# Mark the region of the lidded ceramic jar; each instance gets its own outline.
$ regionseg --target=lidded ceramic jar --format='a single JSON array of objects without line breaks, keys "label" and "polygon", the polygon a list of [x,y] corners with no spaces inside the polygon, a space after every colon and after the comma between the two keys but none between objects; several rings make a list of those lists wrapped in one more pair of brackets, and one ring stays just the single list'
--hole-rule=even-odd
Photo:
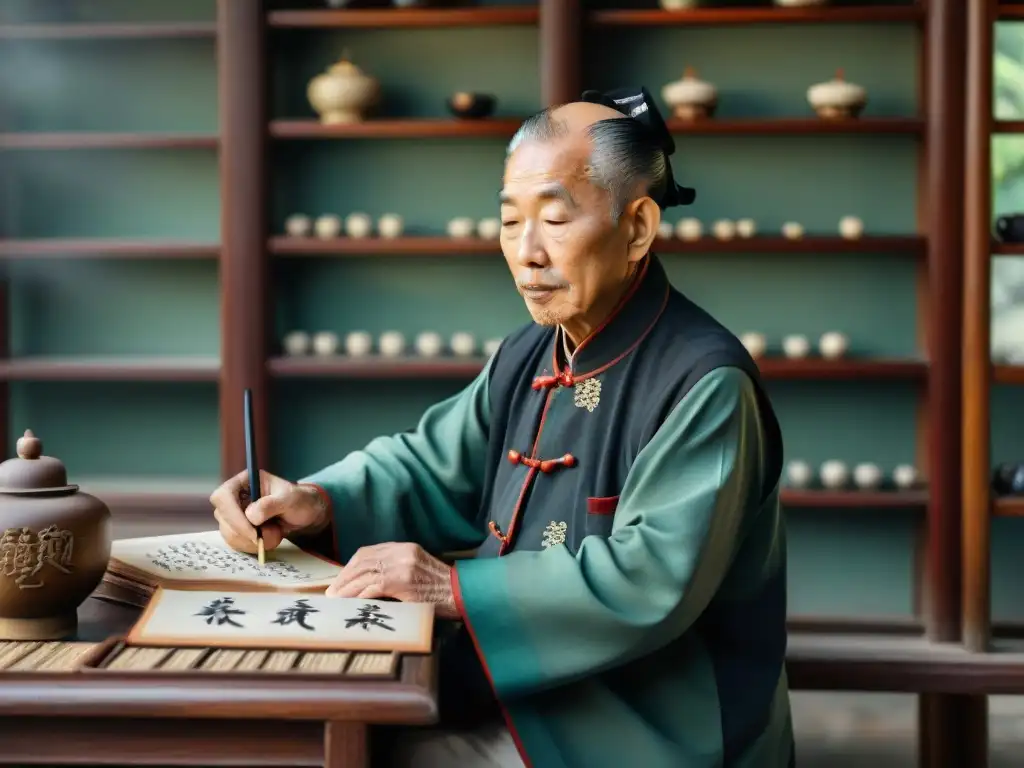
[{"label": "lidded ceramic jar", "polygon": [[662,88],[662,96],[664,100],[671,108],[674,117],[682,120],[691,120],[712,117],[717,106],[717,89],[711,84],[699,79],[695,70],[691,67],[687,67],[681,79],[667,84]]},{"label": "lidded ceramic jar", "polygon": [[100,583],[108,565],[112,537],[111,514],[104,503],[69,483],[65,466],[56,458],[43,455],[41,442],[29,429],[17,442],[17,456],[0,464],[0,640],[38,640],[57,639],[73,635],[77,629],[77,610]]},{"label": "lidded ceramic jar", "polygon": [[839,70],[832,80],[813,85],[808,89],[807,96],[809,103],[820,117],[830,119],[856,118],[867,104],[867,93],[864,87],[849,82],[845,80],[842,70]]},{"label": "lidded ceramic jar", "polygon": [[319,115],[322,124],[334,124],[360,122],[377,103],[380,92],[379,81],[365,74],[344,55],[339,61],[310,81],[307,90],[307,96],[311,105]]}]

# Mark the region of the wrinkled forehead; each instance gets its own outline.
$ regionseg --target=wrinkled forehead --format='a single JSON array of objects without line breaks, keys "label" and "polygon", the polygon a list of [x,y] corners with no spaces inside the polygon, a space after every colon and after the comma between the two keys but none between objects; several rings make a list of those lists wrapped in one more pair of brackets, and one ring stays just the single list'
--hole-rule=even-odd
[{"label": "wrinkled forehead", "polygon": [[549,196],[552,189],[564,188],[579,204],[593,199],[598,191],[591,179],[589,166],[590,156],[590,141],[584,136],[572,136],[551,140],[526,140],[515,149],[506,162],[501,197],[502,202],[521,204],[541,196]]}]

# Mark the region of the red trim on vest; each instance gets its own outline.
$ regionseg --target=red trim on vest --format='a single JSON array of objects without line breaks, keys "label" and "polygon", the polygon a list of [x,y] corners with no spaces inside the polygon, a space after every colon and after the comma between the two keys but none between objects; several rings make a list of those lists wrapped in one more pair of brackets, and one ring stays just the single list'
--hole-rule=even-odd
[{"label": "red trim on vest", "polygon": [[587,497],[587,510],[588,514],[599,515],[611,515],[616,511],[620,496],[612,496],[608,497]]},{"label": "red trim on vest", "polygon": [[533,768],[533,764],[528,755],[516,729],[511,715],[499,696],[486,660],[479,643],[474,629],[469,619],[464,606],[457,569],[454,565],[450,570],[450,582],[455,605],[471,640],[493,695],[498,705],[511,737],[525,768]]}]

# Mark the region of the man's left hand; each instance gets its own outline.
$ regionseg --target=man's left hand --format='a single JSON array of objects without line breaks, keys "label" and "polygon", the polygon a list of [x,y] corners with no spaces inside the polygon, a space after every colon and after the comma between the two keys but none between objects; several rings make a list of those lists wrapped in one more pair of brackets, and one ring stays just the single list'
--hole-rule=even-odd
[{"label": "man's left hand", "polygon": [[389,542],[360,548],[347,563],[326,591],[327,596],[366,599],[392,598],[405,602],[434,603],[436,616],[443,619],[459,619],[451,586],[450,566],[429,554],[417,544]]}]

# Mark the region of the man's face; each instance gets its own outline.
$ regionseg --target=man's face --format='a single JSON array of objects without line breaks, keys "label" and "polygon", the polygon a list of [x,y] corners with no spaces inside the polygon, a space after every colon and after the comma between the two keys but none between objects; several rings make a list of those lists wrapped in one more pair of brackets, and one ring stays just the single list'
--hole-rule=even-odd
[{"label": "man's face", "polygon": [[501,248],[518,288],[533,319],[541,325],[565,325],[572,335],[573,324],[587,325],[588,314],[597,310],[608,296],[617,296],[629,272],[627,233],[612,220],[610,194],[587,179],[586,171],[590,149],[587,141],[569,137],[550,141],[530,141],[519,146],[506,163],[501,201]]}]

